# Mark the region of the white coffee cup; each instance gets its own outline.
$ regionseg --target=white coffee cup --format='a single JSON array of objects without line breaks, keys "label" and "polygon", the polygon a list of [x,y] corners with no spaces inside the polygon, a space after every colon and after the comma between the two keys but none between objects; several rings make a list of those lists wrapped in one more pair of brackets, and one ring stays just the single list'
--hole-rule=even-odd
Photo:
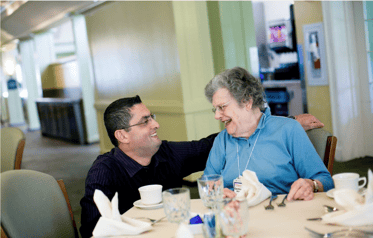
[{"label": "white coffee cup", "polygon": [[152,205],[160,203],[162,200],[162,185],[158,185],[157,184],[153,185],[149,185],[143,186],[138,189],[140,194],[142,204],[147,205]]},{"label": "white coffee cup", "polygon": [[[357,173],[340,173],[332,176],[336,190],[339,189],[349,189],[357,191],[365,186],[366,182],[366,177],[359,177],[359,174]],[[363,184],[359,185],[359,184],[362,180],[363,182]]]}]

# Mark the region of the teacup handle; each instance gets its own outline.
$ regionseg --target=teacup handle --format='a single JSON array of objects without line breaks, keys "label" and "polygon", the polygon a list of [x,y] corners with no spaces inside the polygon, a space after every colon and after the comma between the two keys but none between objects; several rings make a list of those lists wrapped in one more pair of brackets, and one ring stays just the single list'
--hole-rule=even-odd
[{"label": "teacup handle", "polygon": [[360,182],[360,181],[364,181],[362,185],[359,185],[359,189],[364,187],[366,184],[366,177],[363,177],[359,178],[359,184]]}]

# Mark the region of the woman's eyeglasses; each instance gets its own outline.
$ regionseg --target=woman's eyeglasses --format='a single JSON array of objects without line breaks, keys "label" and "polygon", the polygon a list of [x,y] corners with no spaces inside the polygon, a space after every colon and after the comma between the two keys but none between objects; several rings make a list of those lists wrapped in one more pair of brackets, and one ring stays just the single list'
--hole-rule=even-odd
[{"label": "woman's eyeglasses", "polygon": [[216,111],[224,112],[224,111],[227,106],[231,101],[228,101],[227,103],[220,105],[216,107],[213,107],[212,110],[213,113],[216,113]]}]

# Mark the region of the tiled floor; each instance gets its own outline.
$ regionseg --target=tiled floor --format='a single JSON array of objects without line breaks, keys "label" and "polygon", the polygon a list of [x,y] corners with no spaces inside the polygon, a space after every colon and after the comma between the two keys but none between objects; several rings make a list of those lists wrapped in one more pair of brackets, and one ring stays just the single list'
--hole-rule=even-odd
[{"label": "tiled floor", "polygon": [[[21,168],[34,170],[46,173],[51,175],[58,179],[63,179],[66,185],[71,204],[73,209],[74,215],[78,228],[80,227],[80,213],[81,209],[79,203],[84,193],[84,184],[87,173],[91,165],[100,152],[99,144],[85,145],[78,145],[56,139],[41,136],[40,131],[26,132],[26,144]],[[369,168],[373,170],[373,157],[366,157],[359,159],[355,159],[348,162],[335,162],[333,174],[343,172],[356,172],[365,177]],[[198,197],[198,190],[195,184],[189,184],[191,190],[192,198]]]}]

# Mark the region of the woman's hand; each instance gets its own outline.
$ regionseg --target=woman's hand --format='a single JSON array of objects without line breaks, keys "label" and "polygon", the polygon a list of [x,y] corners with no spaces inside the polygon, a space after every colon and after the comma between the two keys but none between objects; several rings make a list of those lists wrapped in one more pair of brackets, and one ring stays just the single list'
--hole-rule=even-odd
[{"label": "woman's hand", "polygon": [[224,192],[223,198],[232,198],[236,197],[236,193],[233,191],[227,188],[224,188],[223,192]]},{"label": "woman's hand", "polygon": [[311,181],[313,180],[300,178],[294,182],[291,186],[291,188],[287,197],[288,202],[289,201],[296,200],[312,200],[314,196],[313,189],[313,182]]}]

